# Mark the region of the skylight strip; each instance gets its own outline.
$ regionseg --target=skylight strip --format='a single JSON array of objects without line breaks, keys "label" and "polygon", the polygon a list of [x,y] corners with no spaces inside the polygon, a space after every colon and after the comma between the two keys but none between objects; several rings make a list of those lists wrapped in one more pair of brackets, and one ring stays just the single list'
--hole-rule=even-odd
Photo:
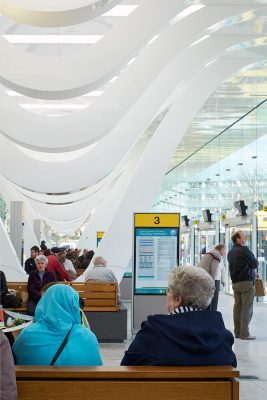
[{"label": "skylight strip", "polygon": [[131,14],[138,6],[139,5],[117,5],[104,14],[102,15],[105,17],[125,17]]},{"label": "skylight strip", "polygon": [[11,43],[18,44],[94,44],[103,38],[104,35],[3,35],[1,36]]}]

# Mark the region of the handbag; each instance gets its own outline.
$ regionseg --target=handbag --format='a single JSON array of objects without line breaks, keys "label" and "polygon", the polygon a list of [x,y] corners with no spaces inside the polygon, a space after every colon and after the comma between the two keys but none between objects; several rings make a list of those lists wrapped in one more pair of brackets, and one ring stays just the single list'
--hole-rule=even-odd
[{"label": "handbag", "polygon": [[68,338],[70,334],[74,324],[72,324],[71,328],[68,332],[61,344],[54,356],[53,359],[50,364],[51,366],[54,365],[54,364],[62,352],[66,345],[68,340]]},{"label": "handbag", "polygon": [[265,288],[265,287],[262,280],[261,279],[257,279],[255,282],[255,296],[260,297],[260,296],[264,296],[266,295]]}]

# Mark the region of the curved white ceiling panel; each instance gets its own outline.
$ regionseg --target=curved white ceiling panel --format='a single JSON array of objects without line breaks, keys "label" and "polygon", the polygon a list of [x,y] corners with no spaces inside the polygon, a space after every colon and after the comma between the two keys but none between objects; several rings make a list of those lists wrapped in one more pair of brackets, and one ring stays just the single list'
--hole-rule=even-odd
[{"label": "curved white ceiling panel", "polygon": [[[178,145],[186,131],[193,118],[201,107],[216,88],[220,82],[224,80],[237,70],[253,62],[250,58],[246,58],[247,52],[235,52],[235,56],[240,55],[240,58],[225,58],[219,59],[206,68],[202,69],[192,80],[188,86],[187,90],[176,102],[171,108],[148,145],[138,165],[135,175],[127,189],[124,197],[114,213],[113,219],[109,226],[107,231],[99,246],[95,255],[102,255],[109,261],[109,265],[117,267],[113,269],[118,280],[120,280],[127,265],[132,251],[132,239],[130,234],[132,223],[132,210],[144,210],[149,209],[155,196],[163,176],[168,166],[169,160],[173,151]],[[84,276],[77,279],[82,281]],[[147,181],[149,185],[144,186]],[[143,193],[142,197],[139,193]]]},{"label": "curved white ceiling panel", "polygon": [[[248,6],[236,7],[222,7],[218,17],[218,8],[212,7],[202,9],[171,27],[167,30],[139,56],[135,63],[125,70],[117,81],[93,104],[85,110],[61,117],[52,118],[39,115],[24,110],[11,98],[6,93],[0,92],[0,131],[13,141],[23,146],[42,151],[62,152],[78,148],[89,144],[99,139],[112,130],[120,118],[128,111],[131,106],[141,95],[164,66],[169,63],[171,59],[195,40],[201,37],[204,28],[213,24],[222,18],[226,18],[230,15],[246,10]],[[176,42],[183,35],[183,41]]]},{"label": "curved white ceiling panel", "polygon": [[[17,149],[14,144],[1,135],[0,139],[1,147],[4,151],[0,160],[0,172],[11,181],[25,188],[45,193],[49,192],[58,193],[78,190],[93,184],[109,174],[145,128],[166,96],[174,89],[177,84],[197,70],[201,65],[206,63],[222,50],[238,42],[238,38],[234,35],[210,37],[189,48],[183,53],[183,57],[179,56],[164,71],[145,94],[140,99],[112,133],[97,144],[91,152],[73,161],[58,164],[39,162],[30,158]],[[69,170],[76,179],[67,179]],[[23,166],[23,175],[21,171],[17,165]],[[12,161],[16,159],[16,164]]]},{"label": "curved white ceiling panel", "polygon": [[166,0],[146,0],[128,17],[108,33],[98,43],[87,50],[66,57],[56,58],[39,57],[23,51],[0,37],[0,54],[6,55],[1,59],[0,68],[0,80],[2,84],[16,91],[31,97],[50,99],[60,99],[78,96],[97,88],[109,79],[128,61],[132,58],[134,53],[152,37],[159,28],[165,25],[173,15],[184,9],[183,5],[175,0],[169,0],[166,8]]},{"label": "curved white ceiling panel", "polygon": [[120,0],[66,0],[62,1],[46,0],[0,0],[0,13],[6,17],[11,19],[19,23],[43,27],[59,27],[81,23],[97,17],[106,12],[120,2]]}]

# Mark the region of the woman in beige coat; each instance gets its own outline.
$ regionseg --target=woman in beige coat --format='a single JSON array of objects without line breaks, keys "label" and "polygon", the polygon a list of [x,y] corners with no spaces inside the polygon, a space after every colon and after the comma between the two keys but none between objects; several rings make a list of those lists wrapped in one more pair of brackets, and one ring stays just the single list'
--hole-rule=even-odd
[{"label": "woman in beige coat", "polygon": [[220,288],[221,276],[222,276],[221,269],[221,264],[220,266],[221,259],[226,253],[225,244],[218,244],[203,256],[198,266],[206,270],[210,275],[213,279],[215,283],[215,291],[213,299],[210,305],[211,310],[217,311],[218,300]]}]

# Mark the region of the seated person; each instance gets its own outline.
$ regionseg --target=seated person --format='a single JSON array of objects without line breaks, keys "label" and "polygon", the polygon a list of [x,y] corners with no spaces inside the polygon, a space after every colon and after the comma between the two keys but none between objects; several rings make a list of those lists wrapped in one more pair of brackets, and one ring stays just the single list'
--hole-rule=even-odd
[{"label": "seated person", "polygon": [[232,350],[234,339],[232,333],[225,328],[221,313],[216,311],[206,310],[212,300],[214,292],[214,282],[210,275],[202,268],[189,267],[176,267],[169,273],[169,285],[167,291],[167,308],[170,315],[151,315],[143,322],[140,330],[126,352],[120,365],[164,365],[168,366],[213,365],[230,365],[236,367],[236,357]]},{"label": "seated person", "polygon": [[117,280],[113,272],[110,268],[107,267],[107,262],[103,257],[99,256],[96,256],[93,261],[94,267],[86,272],[86,276],[85,280],[88,281],[92,281],[111,282],[116,282],[117,284]]},{"label": "seated person", "polygon": [[66,249],[64,248],[59,248],[59,252],[56,256],[59,261],[60,262],[67,273],[71,281],[75,280],[77,278],[76,271],[73,264],[70,260],[66,258]]},{"label": "seated person", "polygon": [[47,266],[47,270],[51,272],[54,272],[58,281],[69,281],[71,280],[68,274],[65,270],[60,262],[57,257],[61,250],[59,248],[55,247],[54,247],[52,248],[51,249],[51,255],[47,255],[48,262]]},{"label": "seated person", "polygon": [[[67,285],[63,284],[57,284],[48,288],[37,305],[35,312],[35,322],[21,332],[13,345],[13,349],[16,359],[17,365],[45,365],[68,366],[97,366],[102,365],[98,342],[93,332],[81,325],[79,299],[79,295],[74,289]],[[56,358],[55,356],[64,340],[66,344],[61,350],[60,354]]]},{"label": "seated person", "polygon": [[0,355],[1,353],[0,362],[0,400],[17,400],[17,394],[16,379],[14,362],[11,349],[8,340],[3,333],[0,329]]},{"label": "seated person", "polygon": [[84,256],[84,259],[82,263],[81,261],[82,268],[85,269],[88,267],[94,255],[94,251],[93,250],[89,250]]},{"label": "seated person", "polygon": [[35,258],[36,267],[35,270],[30,273],[28,280],[28,290],[29,296],[27,308],[27,313],[30,315],[34,315],[35,308],[41,298],[41,290],[43,286],[50,282],[55,282],[56,278],[55,274],[46,270],[46,267],[48,263],[47,257],[43,255],[40,255]]},{"label": "seated person", "polygon": [[[95,257],[93,261],[94,267],[85,272],[85,281],[92,281],[109,282],[113,282],[118,283],[116,277],[111,269],[107,267],[107,262],[103,257],[99,256]],[[118,288],[118,301],[119,305],[121,303],[119,285]]]},{"label": "seated person", "polygon": [[19,307],[22,302],[22,299],[18,297],[14,293],[10,292],[7,286],[6,277],[3,271],[0,271],[0,304],[5,308],[14,308]]}]

